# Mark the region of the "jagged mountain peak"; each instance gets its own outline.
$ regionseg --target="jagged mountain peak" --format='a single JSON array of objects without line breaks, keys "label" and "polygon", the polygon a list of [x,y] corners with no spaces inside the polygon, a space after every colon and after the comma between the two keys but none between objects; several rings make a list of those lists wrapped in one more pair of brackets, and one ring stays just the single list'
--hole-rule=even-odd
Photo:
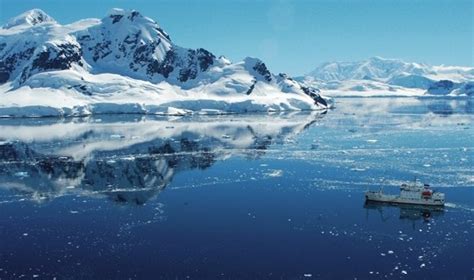
[{"label": "jagged mountain peak", "polygon": [[426,65],[417,63],[410,63],[399,59],[385,58],[378,56],[374,56],[367,59],[353,62],[334,62],[321,64],[307,75],[317,79],[327,81],[361,80],[386,80],[397,76],[409,74],[418,75],[426,75],[431,73],[430,67]]},{"label": "jagged mountain peak", "polygon": [[361,62],[363,63],[370,64],[374,66],[375,67],[384,67],[385,69],[392,68],[402,68],[404,67],[409,69],[412,68],[420,68],[427,67],[429,66],[422,63],[408,62],[407,62],[403,60],[394,58],[386,58],[379,56],[374,56],[364,61]]},{"label": "jagged mountain peak", "polygon": [[266,80],[271,82],[272,76],[272,75],[263,61],[257,58],[251,57],[247,57],[244,59],[244,63],[247,70],[251,72],[256,76],[260,76]]},{"label": "jagged mountain peak", "polygon": [[123,18],[128,20],[132,22],[136,20],[137,19],[145,19],[154,22],[154,21],[149,18],[144,17],[139,11],[132,9],[130,10],[118,8],[113,8],[106,14],[108,15],[104,19],[110,18],[118,22]]},{"label": "jagged mountain peak", "polygon": [[56,23],[56,21],[50,16],[42,10],[35,8],[37,9],[32,9],[21,14],[9,20],[3,27],[3,29],[9,29],[18,26],[22,25],[31,26],[37,25],[43,23]]},{"label": "jagged mountain peak", "polygon": [[371,56],[373,57],[369,57],[367,60],[363,60],[363,61],[380,62],[402,62],[403,64],[403,61],[399,59],[391,58],[387,58],[380,56]]},{"label": "jagged mountain peak", "polygon": [[[204,48],[192,49],[179,46],[173,43],[167,33],[153,20],[136,11],[114,8],[103,19],[85,20],[66,25],[55,23],[37,27],[41,22],[55,21],[38,11],[25,13],[24,20],[15,21],[29,23],[20,28],[0,31],[0,84],[5,91],[0,91],[0,115],[24,115],[22,110],[10,111],[19,106],[13,93],[22,91],[37,92],[48,89],[49,95],[67,95],[67,104],[58,104],[55,97],[33,101],[27,98],[28,104],[44,104],[34,115],[50,114],[50,107],[60,115],[74,115],[110,112],[126,112],[180,114],[198,111],[226,112],[300,110],[327,108],[328,104],[320,97],[317,91],[301,85],[289,77],[273,75],[261,59],[247,58],[240,62],[233,63],[224,58],[218,58]],[[4,98],[8,94],[12,99]]]},{"label": "jagged mountain peak", "polygon": [[400,59],[386,58],[376,56],[363,60],[348,62],[332,62],[324,63],[316,68],[305,77],[298,78],[303,80],[305,84],[338,94],[342,92],[352,93],[369,92],[372,94],[400,94],[404,95],[417,94],[423,94],[426,90],[428,94],[461,94],[472,95],[470,85],[474,79],[474,68],[470,67],[452,66],[434,66],[422,63],[408,62]]},{"label": "jagged mountain peak", "polygon": [[138,27],[142,29],[150,29],[158,31],[161,36],[166,38],[169,41],[171,41],[169,34],[164,31],[158,24],[157,22],[150,18],[142,15],[139,11],[135,10],[128,10],[117,8],[113,8],[108,12],[107,16],[102,19],[102,23],[113,29],[125,29],[129,28]]},{"label": "jagged mountain peak", "polygon": [[349,62],[330,62],[321,64],[307,75],[323,81],[342,81],[346,80],[371,79],[384,81],[399,76],[415,75],[422,76],[430,76],[434,78],[440,73],[449,75],[455,73],[460,75],[454,79],[461,80],[471,79],[473,68],[453,66],[434,66],[422,63],[412,62],[407,62],[401,59],[385,58],[379,56],[375,56],[364,60]]}]

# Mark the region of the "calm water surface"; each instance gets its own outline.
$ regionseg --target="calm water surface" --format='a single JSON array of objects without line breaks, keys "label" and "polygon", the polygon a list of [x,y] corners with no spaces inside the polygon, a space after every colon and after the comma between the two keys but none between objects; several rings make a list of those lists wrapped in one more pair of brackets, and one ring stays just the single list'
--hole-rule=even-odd
[{"label": "calm water surface", "polygon": [[[158,278],[229,279],[474,279],[474,244],[473,99],[357,98],[338,99],[335,109],[325,113],[177,117],[105,116],[82,119],[0,119],[0,279],[154,279]],[[382,188],[395,194],[399,185],[416,177],[446,194],[448,203],[444,210],[364,204],[364,190]]]}]

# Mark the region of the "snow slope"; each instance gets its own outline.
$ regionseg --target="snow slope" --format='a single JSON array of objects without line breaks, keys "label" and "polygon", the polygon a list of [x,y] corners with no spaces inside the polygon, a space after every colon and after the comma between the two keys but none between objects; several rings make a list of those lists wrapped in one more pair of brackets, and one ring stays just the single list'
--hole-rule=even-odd
[{"label": "snow slope", "polygon": [[428,94],[429,95],[465,95],[472,96],[473,92],[472,88],[474,84],[474,68],[469,67],[451,66],[433,66],[417,63],[410,63],[395,59],[387,59],[379,57],[373,57],[363,61],[353,62],[338,62],[324,63],[308,74],[304,77],[297,78],[297,80],[309,86],[319,87],[326,95],[346,95],[361,96],[388,95],[416,96]]},{"label": "snow slope", "polygon": [[10,20],[0,30],[0,116],[7,117],[28,116],[72,116],[105,113],[184,114],[195,112],[204,113],[227,113],[257,111],[309,110],[328,108],[327,100],[320,96],[318,90],[301,84],[283,74],[273,75],[262,61],[254,58],[245,58],[242,62],[232,63],[224,57],[218,57],[204,49],[188,49],[175,45],[168,34],[153,20],[133,10],[112,9],[104,19],[86,19],[67,25],[61,25],[41,10],[34,9]]}]

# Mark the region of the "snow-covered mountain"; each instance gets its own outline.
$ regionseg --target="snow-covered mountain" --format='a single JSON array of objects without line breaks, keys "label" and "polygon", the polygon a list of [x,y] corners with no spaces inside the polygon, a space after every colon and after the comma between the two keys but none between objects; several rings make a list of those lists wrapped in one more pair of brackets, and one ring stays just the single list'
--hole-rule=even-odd
[{"label": "snow-covered mountain", "polygon": [[433,66],[417,63],[410,63],[394,59],[387,59],[379,57],[373,57],[364,61],[352,62],[337,62],[325,63],[321,65],[304,77],[297,78],[298,80],[309,86],[314,86],[319,88],[325,93],[332,95],[419,95],[425,94],[440,95],[474,95],[474,68],[469,67],[451,66]]},{"label": "snow-covered mountain", "polygon": [[61,25],[43,11],[34,9],[10,20],[0,30],[0,115],[7,116],[64,115],[80,115],[115,112],[165,114],[180,114],[194,111],[205,112],[229,112],[303,110],[323,109],[327,107],[327,101],[320,96],[317,89],[302,85],[283,74],[273,75],[262,61],[254,58],[245,58],[242,62],[232,63],[224,57],[218,57],[204,49],[188,49],[175,45],[168,34],[153,20],[144,16],[137,11],[114,9],[103,19],[87,19],[66,25]]}]

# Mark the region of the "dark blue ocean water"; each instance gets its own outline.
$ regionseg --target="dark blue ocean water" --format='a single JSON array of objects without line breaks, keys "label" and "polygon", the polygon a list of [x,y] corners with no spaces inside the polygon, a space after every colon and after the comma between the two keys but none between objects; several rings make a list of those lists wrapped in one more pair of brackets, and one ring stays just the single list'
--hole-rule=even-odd
[{"label": "dark blue ocean water", "polygon": [[[0,279],[286,279],[474,279],[474,237],[473,100],[458,99],[373,98],[369,99],[348,98],[338,100],[335,109],[325,113],[177,117],[103,116],[85,119],[0,119]],[[398,185],[415,177],[445,193],[448,203],[444,209],[364,204],[364,190],[382,188],[396,194]]]}]

